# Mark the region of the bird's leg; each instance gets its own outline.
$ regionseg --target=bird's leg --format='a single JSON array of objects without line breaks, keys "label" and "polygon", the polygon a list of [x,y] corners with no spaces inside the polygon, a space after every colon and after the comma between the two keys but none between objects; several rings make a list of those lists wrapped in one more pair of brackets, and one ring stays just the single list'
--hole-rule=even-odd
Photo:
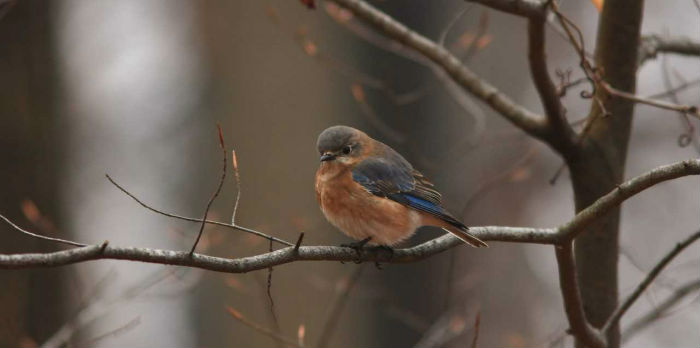
[{"label": "bird's leg", "polygon": [[361,249],[370,241],[372,237],[368,237],[366,238],[355,242],[342,244],[339,246],[344,247],[351,248],[355,250],[357,254],[357,260],[354,262],[358,264],[361,263]]}]

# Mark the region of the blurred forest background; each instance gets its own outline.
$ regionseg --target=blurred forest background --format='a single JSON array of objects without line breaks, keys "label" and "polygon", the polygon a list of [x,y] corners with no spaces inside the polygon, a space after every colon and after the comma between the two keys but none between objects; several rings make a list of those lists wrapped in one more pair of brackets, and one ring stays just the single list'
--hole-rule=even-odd
[{"label": "blurred forest background", "polygon": [[[339,9],[322,1],[311,11],[297,1],[17,0],[0,21],[0,212],[28,229],[94,244],[106,240],[119,245],[188,250],[200,226],[155,215],[128,198],[105,179],[105,172],[154,207],[188,216],[199,216],[217,182],[221,162],[215,125],[221,122],[228,146],[236,150],[242,186],[237,223],[292,241],[304,230],[304,245],[337,245],[348,240],[323,219],[314,196],[313,177],[319,162],[314,143],[319,132],[332,124],[354,125],[399,150],[442,190],[447,206],[469,225],[555,226],[573,217],[572,193],[566,171],[554,185],[548,183],[562,162],[545,144],[535,141],[468,96],[453,97],[430,69],[377,47],[360,36],[381,37]],[[557,281],[556,263],[550,246],[493,243],[489,249],[456,248],[422,262],[384,267],[328,262],[300,262],[273,268],[270,289],[274,313],[267,293],[268,271],[234,275],[130,262],[102,261],[54,269],[0,272],[0,346],[36,346],[47,342],[79,346],[274,346],[280,343],[234,319],[225,309],[230,305],[249,319],[296,339],[302,326],[307,344],[325,340],[327,346],[430,346],[434,335],[443,335],[443,346],[469,346],[479,312],[479,346],[571,346]],[[470,8],[449,31],[447,46],[464,52],[470,68],[530,109],[542,110],[527,68],[524,20],[461,1],[384,0],[372,2],[420,33],[436,40],[459,11]],[[699,226],[698,178],[684,178],[652,188],[623,205],[620,266],[620,291],[626,295],[674,243]],[[699,156],[698,140],[681,148],[677,139],[688,130],[684,119],[671,112],[637,105],[626,174],[628,178],[660,165]],[[700,308],[695,290],[667,316],[625,340],[627,346],[699,346]],[[700,13],[691,0],[646,1],[642,32],[700,38]],[[639,70],[638,94],[649,95],[667,90],[666,76],[674,86],[700,78],[698,59],[662,55]],[[699,245],[680,256],[622,321],[622,331],[678,287],[697,277]],[[226,257],[254,255],[270,248],[265,240],[209,226],[199,252]],[[595,37],[599,12],[592,2],[567,0],[560,6],[581,28],[590,45]],[[0,253],[41,252],[62,247],[28,238],[1,224]],[[549,31],[549,67],[577,72],[578,58],[567,42]],[[236,195],[234,180],[228,180],[211,216],[229,222]],[[588,102],[572,89],[565,98],[572,121],[586,114]],[[696,85],[676,94],[682,103],[698,105],[700,93]],[[412,244],[438,235],[427,229],[411,240]],[[473,104],[466,113],[458,102]]]}]

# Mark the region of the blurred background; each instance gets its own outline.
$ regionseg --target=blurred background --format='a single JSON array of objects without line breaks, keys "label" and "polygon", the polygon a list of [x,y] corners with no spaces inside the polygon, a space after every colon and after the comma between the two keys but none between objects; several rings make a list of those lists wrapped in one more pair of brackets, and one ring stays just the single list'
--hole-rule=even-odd
[{"label": "blurred background", "polygon": [[[536,142],[463,93],[411,53],[394,46],[339,7],[320,1],[312,11],[297,1],[29,0],[4,2],[0,22],[0,213],[36,232],[94,244],[108,239],[113,245],[189,250],[200,225],[166,218],[144,209],[106,181],[105,172],[151,206],[173,213],[199,218],[219,178],[221,162],[215,123],[221,123],[228,148],[236,151],[242,187],[236,223],[294,242],[303,230],[305,245],[336,245],[349,240],[325,221],[314,198],[313,177],[319,162],[314,141],[321,130],[336,123],[354,126],[397,149],[441,189],[447,206],[469,225],[553,227],[573,217],[572,191],[566,170],[553,185],[548,183],[563,163],[546,145]],[[236,309],[245,319],[311,346],[470,346],[478,317],[478,346],[571,346],[559,290],[552,247],[493,243],[489,249],[458,248],[417,263],[383,266],[314,262],[288,264],[266,271],[234,275],[129,262],[99,261],[52,269],[0,272],[0,346],[281,346],[285,345],[235,319],[225,308]],[[444,43],[477,73],[528,108],[542,112],[527,68],[524,20],[459,1],[384,0],[372,2],[418,32]],[[623,207],[620,268],[622,295],[628,294],[665,252],[699,226],[698,178],[686,178],[659,185],[626,202]],[[697,291],[681,300],[667,315],[640,331],[628,328],[677,288],[697,279],[699,245],[695,245],[672,264],[622,321],[627,346],[697,346],[700,342]],[[672,112],[637,106],[626,177],[637,175],[659,165],[698,156],[697,121],[690,145],[679,146],[679,138],[691,129],[685,120]],[[638,95],[652,95],[682,84],[690,84],[676,95],[681,103],[700,104],[698,59],[668,56],[648,62],[639,72]],[[647,1],[643,32],[700,39],[700,13],[690,0]],[[264,253],[271,247],[265,240],[239,232],[208,226],[199,252],[230,258]],[[564,1],[560,7],[581,27],[590,49],[594,44],[598,12],[590,1]],[[0,253],[45,252],[64,248],[24,236],[2,224]],[[579,76],[577,56],[568,43],[550,29],[548,47],[550,67]],[[209,216],[230,222],[236,194],[235,182],[230,174]],[[573,122],[587,115],[589,101],[578,97],[585,84],[567,94],[568,115]],[[412,245],[440,234],[425,228],[408,243]]]}]

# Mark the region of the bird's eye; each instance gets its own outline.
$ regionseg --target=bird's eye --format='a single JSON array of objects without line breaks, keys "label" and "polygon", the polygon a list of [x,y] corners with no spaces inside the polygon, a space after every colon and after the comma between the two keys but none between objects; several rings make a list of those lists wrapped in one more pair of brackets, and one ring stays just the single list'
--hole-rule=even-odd
[{"label": "bird's eye", "polygon": [[345,155],[349,155],[352,150],[352,147],[350,146],[346,146],[342,149],[342,153]]}]

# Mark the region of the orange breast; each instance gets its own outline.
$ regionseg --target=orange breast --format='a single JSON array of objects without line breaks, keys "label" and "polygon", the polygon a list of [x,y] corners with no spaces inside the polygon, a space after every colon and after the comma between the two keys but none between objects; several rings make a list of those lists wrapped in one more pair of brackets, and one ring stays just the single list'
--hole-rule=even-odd
[{"label": "orange breast", "polygon": [[322,211],[328,220],[335,226],[354,239],[361,240],[371,236],[370,244],[392,245],[408,238],[420,226],[421,218],[417,212],[391,200],[373,195],[353,180],[350,170],[325,168],[322,166],[317,173],[316,180],[316,194]]}]

